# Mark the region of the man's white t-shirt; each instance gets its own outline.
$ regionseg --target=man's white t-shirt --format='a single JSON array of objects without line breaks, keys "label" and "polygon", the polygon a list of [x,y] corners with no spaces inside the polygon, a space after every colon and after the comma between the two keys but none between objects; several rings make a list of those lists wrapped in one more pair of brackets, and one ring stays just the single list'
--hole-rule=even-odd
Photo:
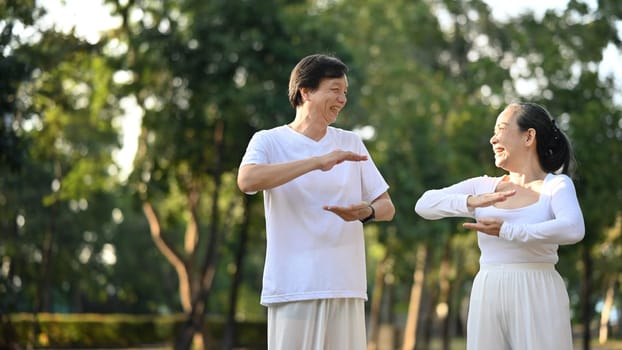
[{"label": "man's white t-shirt", "polygon": [[576,243],[584,237],[585,231],[583,217],[572,180],[566,175],[547,174],[543,182],[538,201],[528,206],[512,209],[504,209],[493,206],[480,208],[470,211],[466,204],[468,196],[494,192],[503,177],[492,177],[484,176],[468,179],[454,185],[440,189],[427,191],[417,202],[415,210],[421,216],[428,219],[439,219],[445,217],[495,218],[503,221],[498,237],[478,232],[478,244],[481,251],[480,264],[537,263],[558,263],[558,246]]},{"label": "man's white t-shirt", "polygon": [[[291,301],[332,298],[367,298],[364,236],[362,223],[358,221],[346,222],[334,213],[324,210],[322,206],[331,205],[347,206],[362,201],[371,202],[390,188],[370,158],[366,161],[346,161],[336,165],[329,171],[314,170],[280,186],[264,191],[264,198],[267,238],[267,246],[261,300],[262,305]],[[320,141],[315,141],[285,126],[257,132],[250,141],[241,164],[270,164],[287,162],[315,156],[321,156],[338,149],[369,155],[359,135],[352,132],[329,126],[326,134]]]}]

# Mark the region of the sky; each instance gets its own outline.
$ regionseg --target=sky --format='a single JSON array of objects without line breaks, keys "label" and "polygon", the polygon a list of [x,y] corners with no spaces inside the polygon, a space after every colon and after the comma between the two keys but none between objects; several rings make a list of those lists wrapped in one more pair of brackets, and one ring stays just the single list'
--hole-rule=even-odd
[{"label": "sky", "polygon": [[[48,15],[43,23],[47,25],[54,25],[59,29],[66,32],[75,26],[78,35],[93,43],[99,41],[99,32],[120,26],[119,20],[105,14],[110,12],[103,8],[103,0],[64,0],[62,1],[46,1],[45,5],[48,10]],[[131,98],[122,100],[122,106],[126,113],[118,123],[123,135],[122,148],[113,155],[121,168],[120,178],[124,179],[131,170],[131,164],[138,145],[138,137],[142,116],[142,112]],[[502,20],[526,10],[533,11],[536,17],[540,17],[548,9],[564,9],[569,0],[524,0],[518,1],[496,0],[483,0],[491,7],[493,17]],[[622,106],[622,53],[611,45],[604,50],[600,73],[604,75],[615,75],[619,92],[616,102]],[[596,0],[584,0],[591,7],[596,7]],[[618,23],[618,30],[622,33],[622,23]]]}]

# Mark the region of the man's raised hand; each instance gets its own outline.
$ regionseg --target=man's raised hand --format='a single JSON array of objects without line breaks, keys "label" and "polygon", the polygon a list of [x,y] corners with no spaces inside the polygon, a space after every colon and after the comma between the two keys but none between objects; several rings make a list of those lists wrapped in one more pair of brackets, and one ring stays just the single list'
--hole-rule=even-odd
[{"label": "man's raised hand", "polygon": [[328,171],[332,169],[336,164],[339,164],[345,161],[364,161],[368,159],[367,155],[359,154],[349,151],[336,150],[319,157],[320,165],[319,169],[323,171]]}]

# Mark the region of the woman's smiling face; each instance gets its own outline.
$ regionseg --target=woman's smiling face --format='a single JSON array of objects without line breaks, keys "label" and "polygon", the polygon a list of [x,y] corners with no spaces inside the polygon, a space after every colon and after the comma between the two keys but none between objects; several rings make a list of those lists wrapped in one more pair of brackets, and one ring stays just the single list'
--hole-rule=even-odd
[{"label": "woman's smiling face", "polygon": [[493,135],[490,140],[493,149],[496,166],[507,170],[512,167],[512,163],[519,161],[525,150],[524,143],[524,138],[527,131],[521,131],[517,123],[516,117],[517,113],[515,108],[507,108],[497,117]]}]

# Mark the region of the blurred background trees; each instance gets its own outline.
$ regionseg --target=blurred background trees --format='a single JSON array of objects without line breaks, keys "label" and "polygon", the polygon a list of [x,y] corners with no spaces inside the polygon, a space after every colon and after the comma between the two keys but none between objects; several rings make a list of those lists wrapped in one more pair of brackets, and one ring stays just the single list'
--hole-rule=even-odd
[{"label": "blurred background trees", "polygon": [[[261,195],[245,196],[234,185],[238,164],[252,132],[288,122],[294,117],[286,97],[290,70],[302,56],[316,52],[335,53],[350,66],[349,102],[337,125],[360,132],[391,187],[397,213],[394,221],[367,227],[369,301],[368,306],[370,348],[426,349],[433,338],[441,338],[446,349],[451,339],[464,336],[465,305],[479,256],[474,233],[462,230],[460,220],[424,221],[413,213],[414,202],[424,190],[480,174],[496,175],[488,142],[497,113],[512,100],[528,100],[545,105],[572,139],[579,165],[575,180],[586,221],[587,238],[578,245],[561,247],[559,269],[567,281],[579,343],[587,350],[591,338],[619,337],[622,194],[622,110],[621,83],[600,65],[605,49],[619,52],[622,4],[612,0],[595,2],[569,1],[563,6],[540,13],[526,12],[499,20],[485,1],[349,1],[197,1],[106,0],[104,8],[119,23],[94,40],[46,24],[45,7],[37,1],[1,1],[0,122],[0,313],[82,313],[183,314],[185,321],[176,338],[175,347],[208,346],[201,333],[206,315],[218,315],[228,320],[221,348],[232,348],[236,338],[236,321],[265,318],[259,299],[265,240]],[[119,164],[117,157],[128,119],[139,119],[138,149],[131,163]]]}]

